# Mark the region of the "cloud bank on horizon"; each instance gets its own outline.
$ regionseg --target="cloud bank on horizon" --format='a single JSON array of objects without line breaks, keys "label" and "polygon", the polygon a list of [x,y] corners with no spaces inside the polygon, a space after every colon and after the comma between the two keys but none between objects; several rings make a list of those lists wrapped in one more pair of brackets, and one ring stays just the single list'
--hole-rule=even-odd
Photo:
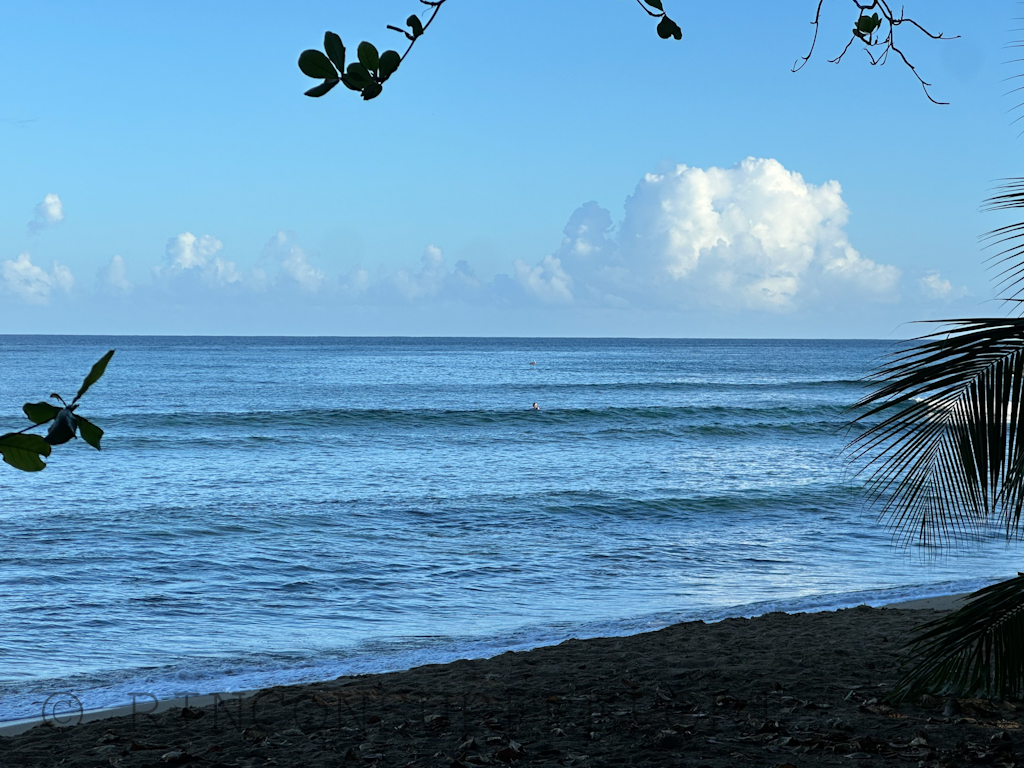
[{"label": "cloud bank on horizon", "polygon": [[[730,168],[693,168],[682,164],[665,173],[645,175],[625,202],[622,220],[614,223],[611,212],[594,202],[585,203],[569,216],[559,248],[540,258],[515,258],[509,271],[483,281],[465,260],[449,266],[440,247],[427,244],[417,268],[359,268],[331,277],[299,243],[294,234],[281,231],[271,236],[251,268],[244,268],[221,255],[225,245],[214,235],[182,232],[166,241],[162,263],[150,268],[149,282],[132,283],[123,257],[116,255],[98,271],[94,292],[104,295],[152,302],[269,301],[380,306],[439,303],[667,310],[715,308],[729,311],[782,314],[800,309],[868,302],[891,303],[898,300],[901,269],[866,258],[854,248],[845,232],[849,211],[836,180],[815,186],[774,159],[748,158]],[[29,253],[0,263],[0,293],[37,305],[79,289],[69,269],[55,262],[48,271],[32,263]],[[57,195],[46,195],[28,226],[34,235],[64,219],[63,205]],[[918,280],[918,294],[932,300],[946,300],[960,294],[935,271]]]}]

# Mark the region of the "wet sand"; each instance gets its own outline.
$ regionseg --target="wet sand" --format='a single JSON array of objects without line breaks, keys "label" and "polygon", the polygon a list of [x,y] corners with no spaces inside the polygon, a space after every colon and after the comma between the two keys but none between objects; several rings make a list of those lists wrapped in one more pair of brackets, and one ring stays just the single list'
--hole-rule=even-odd
[{"label": "wet sand", "polygon": [[43,726],[0,740],[0,766],[26,766],[417,766],[532,765],[565,766],[797,766],[877,764],[932,766],[1018,763],[1015,750],[1021,737],[1024,712],[1009,703],[931,699],[894,709],[882,701],[896,678],[899,650],[909,630],[943,612],[913,605],[908,607],[861,608],[810,614],[775,614],[708,624],[694,621],[631,637],[577,640],[528,652],[306,685],[269,689],[244,699],[224,699],[216,706],[176,706],[156,715],[123,716],[61,727]]}]

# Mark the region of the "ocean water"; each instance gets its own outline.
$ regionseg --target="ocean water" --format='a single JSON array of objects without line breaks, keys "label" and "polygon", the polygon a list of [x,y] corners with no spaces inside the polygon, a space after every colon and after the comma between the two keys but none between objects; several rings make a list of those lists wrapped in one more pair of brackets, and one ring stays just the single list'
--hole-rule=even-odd
[{"label": "ocean water", "polygon": [[235,691],[528,648],[576,637],[635,633],[681,620],[874,604],[972,589],[1015,574],[1022,553],[996,537],[954,554],[895,548],[843,462],[845,409],[864,392],[860,380],[891,345],[874,341],[497,339],[29,337],[0,336],[0,429],[22,428],[21,404],[57,391],[72,396],[86,371],[109,347],[118,350],[104,378],[85,397],[81,412],[106,430],[101,453],[78,440],[55,450],[46,471],[31,475],[0,467],[0,721],[35,716],[49,693],[71,690],[88,707],[125,704],[129,690],[158,696]]}]

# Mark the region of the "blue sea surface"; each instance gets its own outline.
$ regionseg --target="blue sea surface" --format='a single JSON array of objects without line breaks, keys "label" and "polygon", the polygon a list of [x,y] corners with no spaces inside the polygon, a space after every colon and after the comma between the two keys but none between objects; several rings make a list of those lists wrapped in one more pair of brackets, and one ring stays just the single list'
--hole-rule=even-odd
[{"label": "blue sea surface", "polygon": [[78,440],[55,450],[44,473],[0,472],[0,720],[37,716],[42,702],[54,691],[74,691],[88,708],[126,703],[129,690],[160,696],[233,691],[493,654],[581,637],[635,633],[681,620],[882,603],[973,589],[1015,574],[1021,554],[996,536],[955,554],[896,548],[840,455],[849,437],[844,410],[865,392],[861,380],[891,345],[880,341],[553,339],[32,337],[0,336],[0,430],[23,428],[22,403],[75,392],[89,366],[109,348],[118,350],[105,376],[85,397],[80,412],[106,430],[101,453]]}]

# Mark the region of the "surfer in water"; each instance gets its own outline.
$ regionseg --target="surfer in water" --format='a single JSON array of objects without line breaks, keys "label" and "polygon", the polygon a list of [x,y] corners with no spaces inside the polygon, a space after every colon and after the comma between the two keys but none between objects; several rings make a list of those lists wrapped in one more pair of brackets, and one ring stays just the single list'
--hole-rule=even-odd
[{"label": "surfer in water", "polygon": [[534,402],[532,405],[532,409],[535,410],[540,410],[539,406],[537,402]]}]

